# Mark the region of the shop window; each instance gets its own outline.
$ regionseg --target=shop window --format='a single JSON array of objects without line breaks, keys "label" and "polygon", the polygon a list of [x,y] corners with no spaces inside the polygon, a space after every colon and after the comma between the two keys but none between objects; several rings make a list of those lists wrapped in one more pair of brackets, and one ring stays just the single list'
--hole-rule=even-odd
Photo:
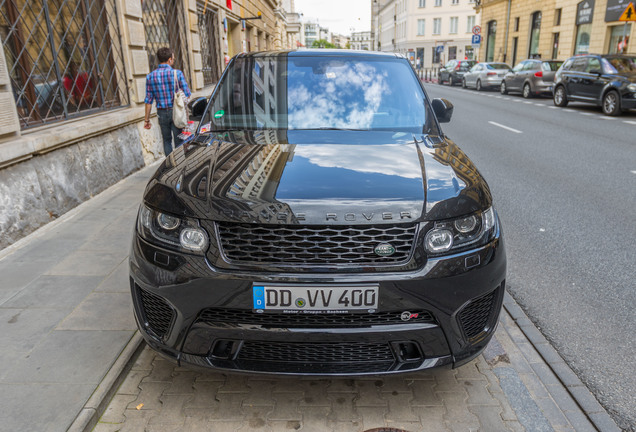
[{"label": "shop window", "polygon": [[531,16],[531,24],[530,41],[528,55],[529,58],[540,58],[539,47],[541,20],[542,15],[540,11],[536,11]]},{"label": "shop window", "polygon": [[76,117],[129,104],[115,1],[111,0],[60,0],[56,1],[14,0],[0,1],[0,33],[19,119],[23,129]]}]

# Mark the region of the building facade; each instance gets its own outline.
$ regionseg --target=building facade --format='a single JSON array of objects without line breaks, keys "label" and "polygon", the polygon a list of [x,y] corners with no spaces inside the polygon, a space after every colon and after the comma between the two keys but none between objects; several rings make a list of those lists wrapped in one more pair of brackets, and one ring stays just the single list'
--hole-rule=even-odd
[{"label": "building facade", "polygon": [[373,46],[372,35],[371,31],[363,31],[359,32],[355,32],[351,34],[350,45],[351,49],[356,50],[371,50]]},{"label": "building facade", "polygon": [[530,2],[518,0],[483,0],[478,8],[482,16],[483,34],[479,61],[503,61],[512,65],[527,58],[557,59],[564,60],[576,54],[597,53],[636,53],[636,49],[632,41],[635,33],[636,22],[618,21],[631,2],[623,0],[543,0]]},{"label": "building facade", "polygon": [[155,55],[158,48],[171,47],[175,54],[175,68],[182,69],[194,94],[209,95],[230,58],[239,52],[296,47],[300,26],[294,18],[293,0],[61,0],[54,2],[39,0],[0,0],[0,34],[3,46],[0,56],[0,248],[5,247],[40,226],[45,224],[129,174],[163,156],[159,128],[154,118],[151,130],[143,129],[145,86],[145,76],[158,65]]},{"label": "building facade", "polygon": [[379,0],[378,6],[372,8],[374,23],[371,27],[376,29],[376,42],[372,42],[380,51],[398,52],[407,56],[417,69],[428,69],[437,67],[447,61],[453,59],[476,58],[475,46],[472,45],[473,28],[480,23],[480,18],[477,14],[474,0]]}]

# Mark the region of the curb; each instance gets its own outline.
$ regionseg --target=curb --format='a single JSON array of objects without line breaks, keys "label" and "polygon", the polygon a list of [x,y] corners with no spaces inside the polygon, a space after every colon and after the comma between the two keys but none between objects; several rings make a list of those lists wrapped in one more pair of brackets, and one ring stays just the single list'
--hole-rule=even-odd
[{"label": "curb", "polygon": [[559,380],[592,424],[601,432],[620,432],[621,430],[607,412],[573,371],[537,328],[510,294],[506,291],[504,299],[504,307],[516,324]]},{"label": "curb", "polygon": [[95,391],[78,414],[73,422],[67,430],[67,432],[89,432],[93,429],[108,406],[136,360],[143,350],[145,346],[143,343],[143,338],[137,329],[117,359],[102,380]]}]

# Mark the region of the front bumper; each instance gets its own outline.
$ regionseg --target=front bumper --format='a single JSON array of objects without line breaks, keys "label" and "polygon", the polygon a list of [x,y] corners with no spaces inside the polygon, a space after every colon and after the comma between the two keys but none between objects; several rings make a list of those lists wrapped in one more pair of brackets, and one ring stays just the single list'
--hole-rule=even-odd
[{"label": "front bumper", "polygon": [[[413,272],[340,274],[273,274],[220,271],[211,267],[204,257],[180,254],[149,244],[138,236],[134,239],[130,263],[130,279],[135,315],[140,331],[149,345],[164,356],[183,365],[233,371],[302,375],[356,375],[397,373],[443,366],[456,367],[473,359],[485,348],[496,327],[505,289],[506,259],[502,236],[499,231],[493,241],[483,247],[443,258],[429,259],[425,267]],[[328,316],[318,317],[318,324],[306,324],[301,316],[271,315],[272,320],[252,311],[252,287],[255,283],[352,285],[371,282],[379,284],[379,307],[372,315],[382,314],[387,317],[385,322],[364,319],[329,322]],[[419,317],[405,322],[400,318],[405,311]]]}]

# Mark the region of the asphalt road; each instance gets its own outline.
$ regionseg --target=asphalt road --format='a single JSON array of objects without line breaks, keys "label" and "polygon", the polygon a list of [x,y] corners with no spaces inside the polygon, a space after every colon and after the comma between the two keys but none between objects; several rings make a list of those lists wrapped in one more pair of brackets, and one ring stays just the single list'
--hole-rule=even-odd
[{"label": "asphalt road", "polygon": [[425,84],[430,96],[447,98],[455,107],[453,120],[442,128],[473,160],[490,185],[504,228],[509,265],[507,283],[509,291],[623,429],[636,431],[636,208],[636,110],[617,118],[603,116],[599,108],[581,104],[570,104],[567,109],[555,107],[549,98],[524,99],[517,95],[501,96],[498,91],[479,92],[434,84]]}]

